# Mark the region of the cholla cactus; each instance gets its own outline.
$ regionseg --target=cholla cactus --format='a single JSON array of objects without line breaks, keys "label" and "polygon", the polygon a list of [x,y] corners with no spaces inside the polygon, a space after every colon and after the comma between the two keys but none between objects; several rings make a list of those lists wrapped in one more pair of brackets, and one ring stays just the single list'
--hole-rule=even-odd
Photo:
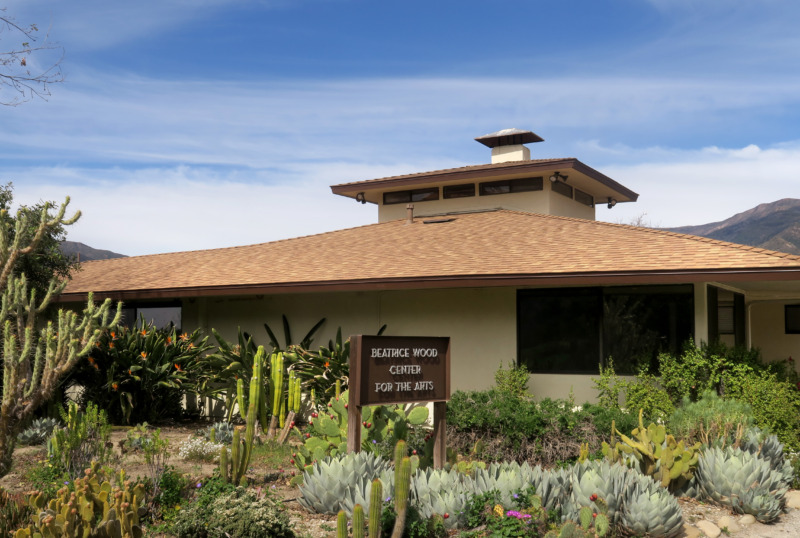
[{"label": "cholla cactus", "polygon": [[51,397],[62,379],[77,363],[79,359],[87,355],[100,337],[102,329],[118,323],[121,312],[120,306],[113,317],[111,301],[107,299],[101,306],[94,305],[91,294],[82,316],[72,311],[59,310],[56,321],[51,321],[41,330],[37,318],[63,290],[67,283],[52,280],[45,296],[39,301],[34,290],[30,292],[25,274],[15,274],[15,267],[20,257],[33,251],[48,230],[75,222],[80,216],[79,212],[69,219],[64,217],[69,197],[54,217],[49,214],[49,205],[45,203],[37,229],[26,245],[28,222],[24,215],[19,215],[13,233],[7,220],[2,217],[0,227],[0,292],[2,296],[0,319],[4,320],[3,335],[3,390],[0,408],[0,477],[8,473],[17,434],[39,406]]}]

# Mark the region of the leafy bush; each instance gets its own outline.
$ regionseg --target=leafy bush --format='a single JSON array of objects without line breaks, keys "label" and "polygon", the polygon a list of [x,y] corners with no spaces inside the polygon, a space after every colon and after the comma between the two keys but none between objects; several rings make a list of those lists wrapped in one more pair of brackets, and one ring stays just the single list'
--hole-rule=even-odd
[{"label": "leafy bush", "polygon": [[682,405],[676,409],[669,419],[669,429],[677,438],[681,438],[693,443],[699,441],[705,445],[724,447],[728,445],[738,446],[747,429],[753,424],[752,412],[748,404],[733,399],[721,399],[713,390],[706,390],[697,402],[692,402],[688,396],[684,397]]},{"label": "leafy bush", "polygon": [[551,465],[560,461],[577,459],[581,443],[588,442],[592,450],[599,450],[599,439],[589,413],[577,408],[571,400],[559,400],[545,399],[537,403],[528,398],[521,397],[495,389],[485,391],[455,392],[447,405],[448,427],[448,446],[461,453],[471,452],[476,445],[484,448],[484,452],[473,454],[477,458],[492,461],[512,461]]},{"label": "leafy bush", "polygon": [[638,426],[638,413],[630,409],[623,410],[618,407],[608,407],[598,404],[592,404],[587,402],[582,405],[582,411],[591,416],[591,419],[600,437],[604,438],[612,436],[612,425],[621,432],[630,432]]},{"label": "leafy bush", "polygon": [[199,383],[200,370],[199,361],[201,355],[211,347],[207,345],[207,338],[201,338],[199,330],[189,333],[178,334],[174,327],[169,329],[158,329],[142,317],[133,328],[119,326],[104,333],[92,352],[71,375],[69,382],[83,387],[82,398],[84,402],[94,402],[107,411],[111,420],[114,424],[149,422],[156,422],[168,418],[180,418],[182,414],[182,400],[187,391],[195,390]]},{"label": "leafy bush", "polygon": [[180,538],[257,538],[268,536],[279,538],[290,538],[296,536],[290,525],[288,514],[280,502],[276,500],[267,492],[257,493],[241,487],[221,495],[207,503],[194,503],[177,514],[172,531]]},{"label": "leafy bush", "polygon": [[79,411],[76,402],[70,402],[67,410],[61,409],[60,413],[65,426],[54,431],[48,442],[48,456],[53,467],[74,477],[78,476],[95,461],[101,464],[105,462],[111,454],[108,442],[111,428],[107,421],[105,412],[92,403],[88,404],[85,412]]},{"label": "leafy bush", "polygon": [[636,417],[641,409],[646,420],[663,422],[674,410],[673,404],[660,379],[643,368],[639,372],[633,380],[618,377],[615,371],[613,359],[609,358],[606,366],[600,365],[600,378],[593,378],[593,382],[598,393],[598,402],[600,406],[612,409],[620,409],[620,400],[624,401],[624,407]]},{"label": "leafy bush", "polygon": [[527,388],[530,374],[527,368],[524,364],[518,365],[510,364],[508,369],[504,369],[502,363],[495,373],[495,385],[497,390],[521,397],[526,396],[528,392]]},{"label": "leafy bush", "polygon": [[800,450],[800,393],[794,385],[787,381],[781,381],[775,373],[748,371],[748,367],[744,366],[739,369],[744,372],[726,377],[727,394],[731,397],[748,404],[752,410],[755,424],[759,427],[767,430],[776,435],[780,441],[793,450]]}]

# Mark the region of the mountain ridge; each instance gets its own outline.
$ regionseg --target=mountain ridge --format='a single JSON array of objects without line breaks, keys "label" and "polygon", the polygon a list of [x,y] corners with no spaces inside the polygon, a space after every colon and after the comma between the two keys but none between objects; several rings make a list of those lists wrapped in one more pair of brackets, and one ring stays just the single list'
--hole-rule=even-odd
[{"label": "mountain ridge", "polygon": [[800,255],[800,199],[785,198],[769,203],[763,203],[722,221],[698,225],[664,228],[670,231],[705,237],[763,248],[793,254]]}]

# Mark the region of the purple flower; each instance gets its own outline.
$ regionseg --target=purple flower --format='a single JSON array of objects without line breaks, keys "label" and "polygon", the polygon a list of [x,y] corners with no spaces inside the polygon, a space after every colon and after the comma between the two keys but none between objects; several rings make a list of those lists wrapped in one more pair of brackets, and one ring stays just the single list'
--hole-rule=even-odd
[{"label": "purple flower", "polygon": [[64,481],[64,485],[69,485],[69,481]]},{"label": "purple flower", "polygon": [[372,442],[373,444],[377,444],[377,441],[373,439]]},{"label": "purple flower", "polygon": [[196,488],[200,488],[202,487],[202,483],[200,482],[199,481],[196,485]]},{"label": "purple flower", "polygon": [[514,495],[513,493],[513,497],[514,499],[518,499],[519,497],[519,495],[515,493]]}]

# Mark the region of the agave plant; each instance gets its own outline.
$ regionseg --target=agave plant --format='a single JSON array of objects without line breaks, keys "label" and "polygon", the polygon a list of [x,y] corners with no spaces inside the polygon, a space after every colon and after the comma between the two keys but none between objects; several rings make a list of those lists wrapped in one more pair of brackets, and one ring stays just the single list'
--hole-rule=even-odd
[{"label": "agave plant", "polygon": [[465,508],[474,491],[475,485],[472,478],[454,469],[449,471],[429,469],[423,470],[417,470],[411,481],[411,494],[412,502],[423,518],[429,518],[435,515],[450,514],[449,518],[444,521],[446,528],[450,529],[462,527],[466,523]]},{"label": "agave plant", "polygon": [[608,508],[607,516],[612,525],[617,524],[620,520],[625,491],[630,475],[639,473],[618,464],[611,464],[606,461],[585,461],[587,462],[574,464],[569,477],[570,481],[570,490],[562,512],[562,520],[578,521],[580,508],[586,506],[595,506],[594,499],[600,497],[604,499]]},{"label": "agave plant", "polygon": [[776,435],[766,435],[758,427],[750,428],[740,446],[741,449],[750,453],[757,455],[770,463],[770,467],[782,475],[787,486],[791,485],[794,477],[794,472],[791,465],[784,457],[784,444],[780,442]]},{"label": "agave plant", "polygon": [[512,495],[516,492],[523,489],[533,483],[536,473],[532,467],[526,462],[521,465],[515,462],[491,463],[488,468],[483,469],[479,468],[475,470],[474,487],[475,494],[482,494],[492,490],[496,490],[501,494],[500,502],[507,510],[513,507]]},{"label": "agave plant", "polygon": [[704,451],[697,472],[697,481],[702,494],[707,498],[719,504],[733,508],[738,513],[748,513],[754,515],[761,522],[768,523],[778,518],[784,506],[784,498],[788,488],[782,473],[772,469],[769,461],[741,449],[729,447],[725,449],[712,448]]},{"label": "agave plant", "polygon": [[41,418],[33,421],[29,427],[18,435],[18,443],[26,445],[35,445],[45,443],[50,436],[55,428],[60,426],[59,420],[51,418]]},{"label": "agave plant", "polygon": [[[204,436],[207,440],[222,444],[228,445],[231,444],[233,439],[234,425],[228,422],[217,422],[205,429]],[[212,429],[214,437],[212,440]]]},{"label": "agave plant", "polygon": [[570,473],[569,469],[547,470],[543,470],[540,466],[536,466],[533,470],[533,477],[531,483],[535,490],[537,495],[541,498],[542,506],[545,510],[556,510],[561,511],[563,503],[568,497],[571,490]]},{"label": "agave plant", "polygon": [[656,483],[651,477],[631,472],[624,498],[624,508],[621,513],[620,524],[625,532],[632,535],[670,538],[680,535],[683,529],[682,513],[680,506],[674,496],[665,488]]},{"label": "agave plant", "polygon": [[370,452],[359,452],[327,457],[314,463],[303,475],[303,482],[299,487],[302,496],[297,500],[305,507],[320,513],[336,514],[342,509],[350,515],[355,504],[360,504],[366,508],[369,504],[369,490],[372,480],[379,477],[383,483],[384,491],[390,491],[392,486],[391,477],[393,471],[390,462]]}]

